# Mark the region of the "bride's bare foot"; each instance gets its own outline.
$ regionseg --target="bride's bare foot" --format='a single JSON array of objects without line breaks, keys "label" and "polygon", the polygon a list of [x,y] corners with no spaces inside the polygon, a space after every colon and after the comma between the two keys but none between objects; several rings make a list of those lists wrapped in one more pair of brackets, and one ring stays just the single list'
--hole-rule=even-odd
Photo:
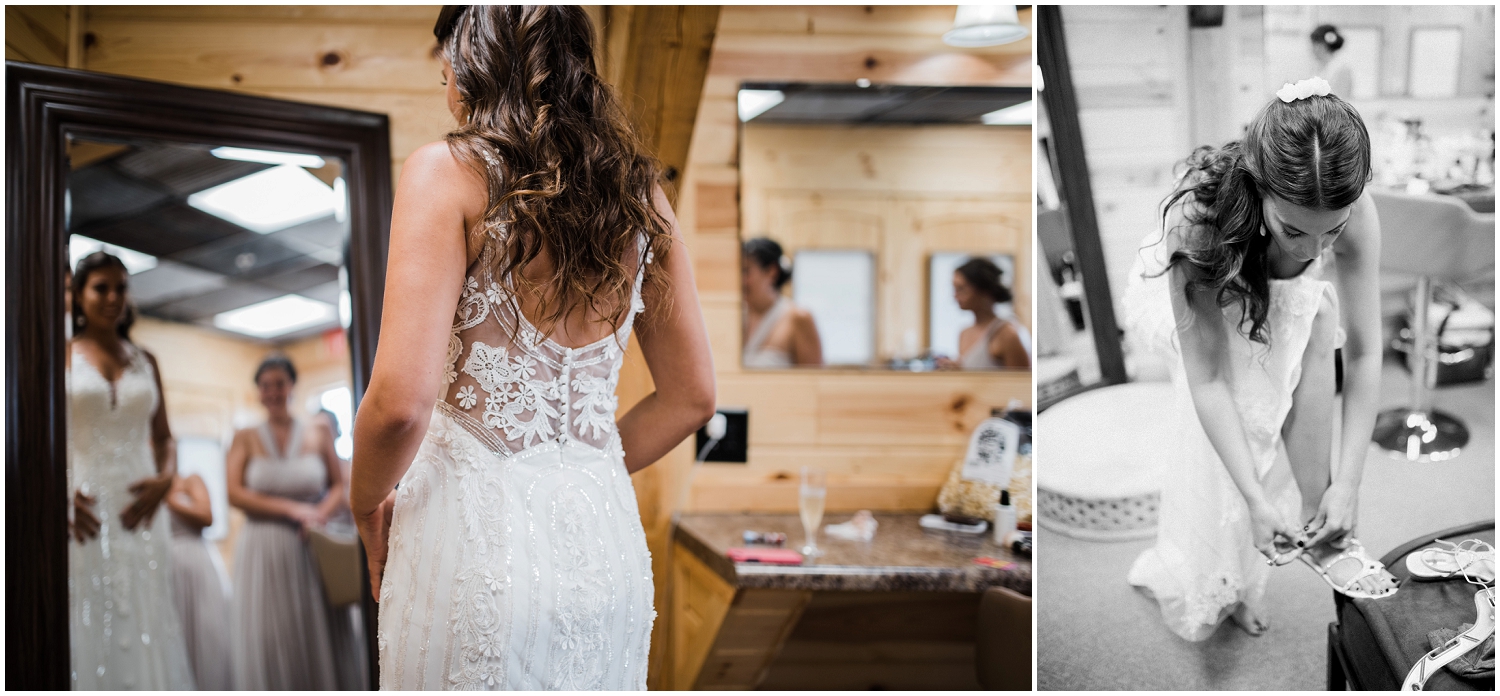
[{"label": "bride's bare foot", "polygon": [[1242,602],[1231,616],[1232,620],[1241,628],[1253,636],[1260,636],[1269,629],[1269,623],[1256,612]]},{"label": "bride's bare foot", "polygon": [[[1325,543],[1305,550],[1303,555],[1325,571],[1331,581],[1336,585],[1342,587],[1361,574],[1364,567],[1363,563],[1356,555],[1332,560],[1346,549],[1334,548],[1330,543]],[[1358,579],[1350,589],[1370,594],[1382,594],[1395,589],[1399,582],[1384,568]]]}]

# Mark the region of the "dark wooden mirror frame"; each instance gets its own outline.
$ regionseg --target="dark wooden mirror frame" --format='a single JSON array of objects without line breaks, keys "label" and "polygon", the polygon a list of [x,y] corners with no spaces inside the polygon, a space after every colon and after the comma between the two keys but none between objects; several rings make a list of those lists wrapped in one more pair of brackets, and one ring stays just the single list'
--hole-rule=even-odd
[{"label": "dark wooden mirror frame", "polygon": [[[103,140],[146,139],[187,144],[209,144],[296,152],[341,158],[348,186],[350,233],[345,254],[353,320],[348,331],[354,400],[357,405],[370,378],[380,320],[392,199],[388,116],[372,113],[6,61],[6,348],[6,689],[66,690],[71,688],[67,582],[66,399],[64,388],[64,320],[62,272],[68,258],[63,224],[67,166],[65,144],[69,137]],[[376,610],[366,580],[363,599],[372,689],[377,686]]]}]

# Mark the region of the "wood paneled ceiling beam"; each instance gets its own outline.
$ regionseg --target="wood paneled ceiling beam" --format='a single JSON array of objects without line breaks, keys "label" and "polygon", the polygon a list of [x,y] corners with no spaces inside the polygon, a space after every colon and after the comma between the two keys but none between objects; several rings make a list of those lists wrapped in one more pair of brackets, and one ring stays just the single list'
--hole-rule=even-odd
[{"label": "wood paneled ceiling beam", "polygon": [[675,206],[687,157],[718,23],[720,6],[652,6],[604,6],[603,49],[605,79],[617,88],[625,108],[641,136],[661,162],[668,184],[663,186]]}]

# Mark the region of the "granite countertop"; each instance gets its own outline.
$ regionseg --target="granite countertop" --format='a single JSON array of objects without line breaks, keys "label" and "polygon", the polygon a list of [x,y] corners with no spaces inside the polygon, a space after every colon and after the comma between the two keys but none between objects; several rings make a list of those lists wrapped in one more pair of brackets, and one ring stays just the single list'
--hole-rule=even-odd
[{"label": "granite countertop", "polygon": [[[786,548],[799,550],[805,541],[800,518],[795,514],[683,514],[674,538],[734,587],[815,590],[980,592],[992,586],[1004,586],[1028,596],[1033,592],[1031,558],[1016,555],[996,544],[990,532],[974,535],[924,529],[917,524],[921,514],[877,513],[878,529],[871,542],[847,541],[819,532],[818,543],[824,554],[800,566],[731,562],[726,555],[729,548],[743,546],[742,531],[787,533]],[[972,559],[985,556],[1013,563],[1004,569],[977,565]],[[852,513],[825,515],[824,525],[847,522]]]}]

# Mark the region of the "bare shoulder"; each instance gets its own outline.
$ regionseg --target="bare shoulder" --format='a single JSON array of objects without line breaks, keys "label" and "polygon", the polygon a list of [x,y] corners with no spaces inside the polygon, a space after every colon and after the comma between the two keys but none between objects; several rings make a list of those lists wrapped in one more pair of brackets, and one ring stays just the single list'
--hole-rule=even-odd
[{"label": "bare shoulder", "polygon": [[1166,245],[1166,251],[1169,253],[1201,243],[1205,231],[1202,225],[1194,222],[1202,213],[1202,206],[1189,196],[1184,196],[1167,209],[1164,222],[1162,243]]},{"label": "bare shoulder", "polygon": [[422,196],[424,200],[434,198],[445,201],[474,199],[481,205],[487,200],[487,184],[480,173],[460,160],[446,141],[439,140],[423,145],[411,153],[402,164],[398,193],[403,191]]},{"label": "bare shoulder", "polygon": [[790,313],[793,322],[799,325],[810,325],[814,323],[814,319],[812,313],[808,310],[800,306],[794,305]]},{"label": "bare shoulder", "polygon": [[1368,186],[1351,207],[1349,219],[1344,231],[1335,242],[1335,253],[1347,256],[1358,256],[1371,251],[1378,254],[1381,232],[1378,214]]}]

